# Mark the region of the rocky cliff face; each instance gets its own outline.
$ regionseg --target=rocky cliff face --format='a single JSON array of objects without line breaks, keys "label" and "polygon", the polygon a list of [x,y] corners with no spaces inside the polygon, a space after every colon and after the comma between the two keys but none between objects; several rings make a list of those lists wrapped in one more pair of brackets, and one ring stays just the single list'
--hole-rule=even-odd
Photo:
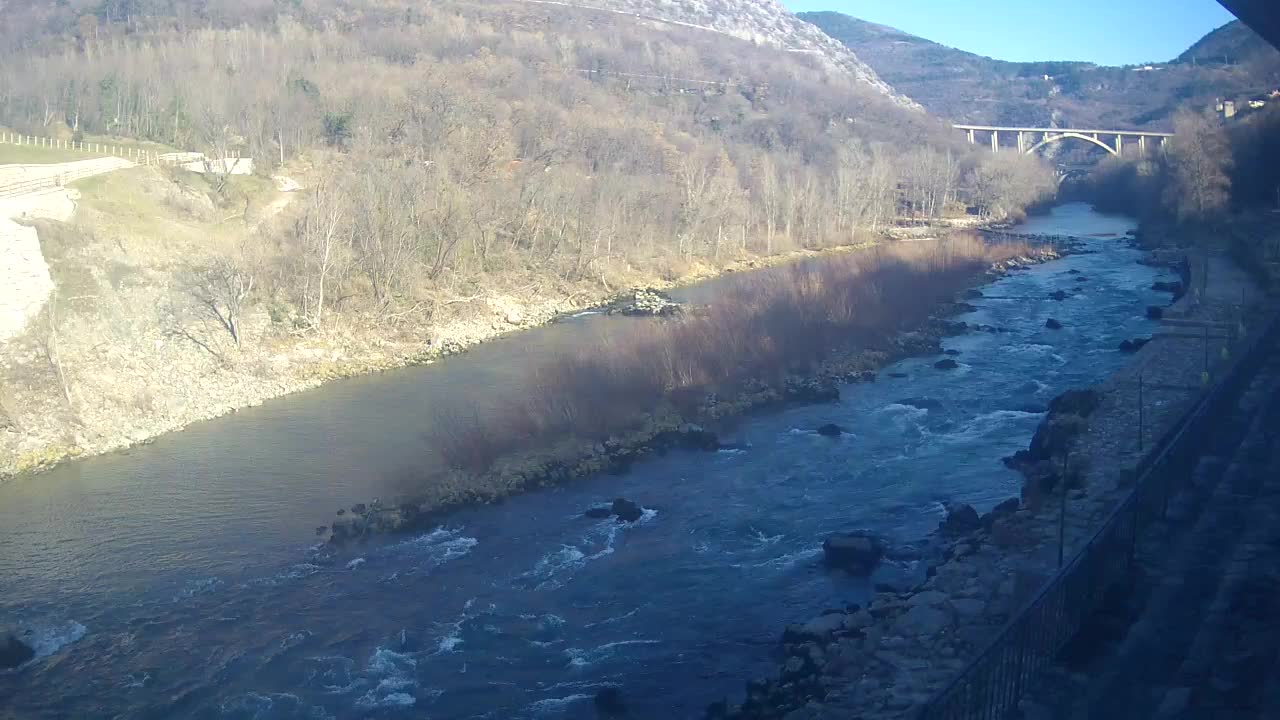
[{"label": "rocky cliff face", "polygon": [[920,106],[894,89],[844,45],[830,37],[817,27],[800,19],[776,0],[591,0],[551,2],[547,0],[526,1],[586,8],[631,15],[645,21],[667,23],[721,33],[747,41],[781,48],[787,51],[817,56],[827,65],[846,73],[888,97],[900,106],[919,110]]}]

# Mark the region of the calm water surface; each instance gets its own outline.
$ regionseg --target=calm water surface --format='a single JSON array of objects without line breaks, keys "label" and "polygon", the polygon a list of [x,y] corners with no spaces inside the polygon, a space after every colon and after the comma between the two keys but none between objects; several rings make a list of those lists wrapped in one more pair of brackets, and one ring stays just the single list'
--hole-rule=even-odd
[{"label": "calm water surface", "polygon": [[[1148,290],[1157,274],[1120,240],[1097,236],[1088,243],[1098,254],[1075,256],[1000,279],[965,320],[1013,330],[948,339],[961,368],[947,373],[933,369],[936,356],[908,360],[885,370],[878,383],[845,387],[839,404],[795,408],[747,419],[728,438],[743,449],[710,454],[676,453],[638,465],[628,476],[596,478],[457,513],[435,531],[337,551],[313,546],[313,531],[338,508],[387,494],[433,459],[422,448],[434,405],[461,392],[483,413],[543,348],[594,333],[594,324],[629,320],[595,317],[531,331],[437,364],[333,384],[203,424],[129,452],[87,460],[0,485],[0,623],[29,631],[40,657],[0,677],[0,704],[20,717],[131,718],[591,718],[594,691],[620,685],[638,717],[698,715],[707,702],[740,692],[744,678],[772,673],[776,640],[784,624],[867,597],[868,583],[830,576],[820,568],[820,538],[831,531],[867,528],[908,544],[926,537],[941,517],[941,500],[965,500],[984,510],[1017,492],[1020,479],[998,460],[1027,445],[1045,404],[1063,389],[1098,381],[1125,362],[1116,344],[1151,331],[1143,309],[1169,300]],[[1134,221],[1067,204],[1024,225],[1020,231],[1098,236],[1125,233]],[[655,509],[633,527],[583,518],[583,508],[620,495]],[[1077,287],[1071,268],[1090,278],[1077,297],[1054,303],[1048,293]],[[837,422],[853,433],[834,442],[812,432],[823,423]],[[1043,329],[1048,316],[1064,322],[1062,332]],[[914,570],[889,564],[883,574]]]}]

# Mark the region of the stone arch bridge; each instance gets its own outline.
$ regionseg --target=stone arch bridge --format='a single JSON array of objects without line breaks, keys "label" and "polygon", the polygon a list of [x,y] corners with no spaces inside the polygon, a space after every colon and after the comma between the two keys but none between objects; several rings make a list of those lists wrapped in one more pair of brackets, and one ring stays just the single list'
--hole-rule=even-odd
[{"label": "stone arch bridge", "polygon": [[[1011,127],[966,125],[953,125],[955,129],[965,131],[970,144],[977,144],[979,136],[987,136],[993,152],[1016,149],[1020,154],[1032,154],[1049,145],[1068,140],[1082,141],[1099,147],[1114,156],[1122,156],[1128,147],[1136,146],[1138,154],[1145,154],[1151,145],[1163,146],[1173,133],[1138,131]],[[1013,138],[1017,144],[1006,144],[1002,138]]]}]

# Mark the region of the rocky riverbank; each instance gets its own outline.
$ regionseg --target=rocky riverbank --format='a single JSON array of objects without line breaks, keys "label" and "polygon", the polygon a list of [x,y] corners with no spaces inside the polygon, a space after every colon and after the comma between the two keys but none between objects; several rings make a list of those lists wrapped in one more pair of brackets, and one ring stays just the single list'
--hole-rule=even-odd
[{"label": "rocky riverbank", "polygon": [[[120,219],[68,202],[57,222],[37,221],[34,226],[60,288],[48,311],[58,313],[57,329],[44,317],[27,324],[24,332],[0,344],[0,480],[48,469],[64,461],[125,449],[198,423],[336,380],[433,362],[498,338],[542,326],[583,311],[616,309],[628,314],[671,314],[679,308],[663,292],[733,272],[742,272],[830,254],[862,250],[876,243],[729,260],[714,266],[694,264],[675,279],[641,276],[631,278],[643,289],[619,292],[588,281],[531,294],[527,284],[495,286],[480,297],[441,299],[427,321],[382,323],[332,321],[324,332],[294,333],[273,304],[245,307],[239,329],[242,342],[226,348],[217,343],[207,350],[173,327],[171,282],[164,280],[174,267],[193,262],[194,248],[162,247],[150,252],[135,239],[131,257],[157,264],[133,270],[137,278],[104,287],[95,277],[119,249],[107,235],[85,235],[79,227],[110,226]],[[169,187],[161,182],[149,190],[164,197]],[[68,286],[71,280],[87,284],[83,289]]]},{"label": "rocky riverbank", "polygon": [[[782,639],[783,664],[776,678],[748,682],[745,701],[736,706],[716,702],[707,709],[706,718],[769,719],[906,718],[946,686],[1054,572],[1060,517],[1067,518],[1061,529],[1067,557],[1089,537],[1131,486],[1137,461],[1197,397],[1204,356],[1228,357],[1232,340],[1224,337],[1211,348],[1189,347],[1177,333],[1156,333],[1156,340],[1117,350],[1135,353],[1133,364],[1099,387],[1068,391],[1054,400],[1027,450],[1005,460],[1026,475],[1022,497],[1012,498],[979,519],[971,508],[954,506],[919,558],[927,577],[907,588],[881,587],[867,607],[848,606],[787,630]],[[1249,289],[1240,271],[1221,258],[1212,267],[1203,291],[1179,298],[1159,315],[1216,322],[1234,314],[1235,321],[1250,324],[1248,307],[1239,304]],[[1147,262],[1170,265],[1183,273],[1182,287],[1195,287],[1185,253],[1165,250],[1148,254]],[[1154,402],[1149,387],[1141,426],[1137,417],[1136,376],[1144,374],[1162,389]],[[883,552],[865,541],[857,571],[861,572]],[[1135,428],[1142,428],[1149,438],[1146,444],[1135,442]],[[1179,287],[1164,288],[1177,297]]]},{"label": "rocky riverbank", "polygon": [[[832,402],[839,399],[838,382],[875,382],[877,370],[902,358],[940,352],[942,338],[972,331],[999,332],[998,327],[974,326],[950,318],[973,308],[960,299],[940,305],[922,326],[894,335],[877,347],[852,348],[834,356],[809,377],[791,377],[777,385],[757,381],[735,397],[707,396],[690,418],[669,408],[640,417],[635,430],[625,436],[588,444],[570,439],[559,445],[501,461],[489,472],[479,475],[453,471],[424,496],[407,498],[388,504],[364,504],[341,510],[330,525],[317,527],[317,534],[329,542],[343,543],[385,533],[410,532],[432,527],[449,510],[465,504],[493,502],[514,493],[554,485],[603,472],[621,473],[643,458],[677,448],[711,451],[721,448],[715,429],[719,423],[786,403]],[[1076,248],[1064,243],[1061,247],[1041,246],[1030,256],[1013,258],[994,265],[972,281],[976,285],[1004,274],[1058,258]]]}]

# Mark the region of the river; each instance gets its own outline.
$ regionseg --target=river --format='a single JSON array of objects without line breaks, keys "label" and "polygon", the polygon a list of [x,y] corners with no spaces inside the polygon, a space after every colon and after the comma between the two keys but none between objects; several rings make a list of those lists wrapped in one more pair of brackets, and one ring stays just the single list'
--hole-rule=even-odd
[{"label": "river", "polygon": [[[638,717],[696,717],[708,702],[740,694],[745,678],[771,674],[783,625],[868,597],[871,581],[832,575],[821,569],[820,538],[833,531],[868,528],[901,543],[919,542],[938,524],[943,500],[967,501],[982,511],[1017,493],[1021,479],[998,460],[1026,446],[1048,401],[1062,390],[1099,381],[1126,362],[1116,348],[1121,339],[1151,334],[1144,307],[1169,301],[1148,289],[1159,274],[1119,239],[1135,222],[1066,204],[1028,222],[1018,231],[1083,235],[1096,254],[1076,255],[998,280],[965,319],[1011,329],[947,339],[961,367],[948,373],[933,368],[936,357],[909,359],[882,371],[880,382],[844,387],[842,402],[753,415],[728,432],[738,449],[713,453],[675,453],[639,464],[627,475],[594,478],[455,513],[433,532],[336,550],[313,544],[313,531],[338,508],[393,492],[425,462],[421,442],[437,397],[465,391],[483,412],[541,348],[622,318],[592,317],[531,331],[433,365],[336,383],[203,424],[127,452],[89,459],[0,485],[0,626],[19,626],[37,646],[37,660],[0,675],[0,706],[20,717],[235,718],[592,718],[592,693],[617,684]],[[583,517],[585,507],[622,495],[654,509],[630,527]],[[852,432],[834,441],[812,431],[830,421]],[[1084,289],[1063,303],[1048,299],[1051,291]],[[919,572],[890,562],[880,574]],[[1049,316],[1064,323],[1060,332],[1044,329]]]}]

